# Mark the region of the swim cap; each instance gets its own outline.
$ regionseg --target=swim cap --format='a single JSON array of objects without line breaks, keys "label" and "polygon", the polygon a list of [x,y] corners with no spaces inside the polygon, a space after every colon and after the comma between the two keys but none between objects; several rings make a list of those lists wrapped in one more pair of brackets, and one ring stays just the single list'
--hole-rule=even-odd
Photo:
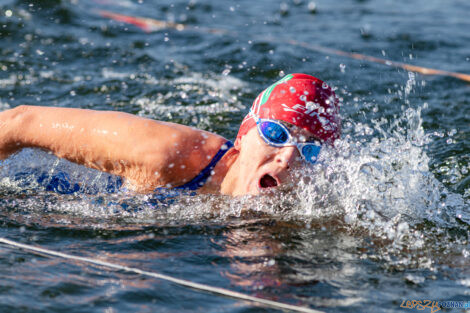
[{"label": "swim cap", "polygon": [[305,74],[289,74],[263,91],[254,101],[249,114],[243,119],[236,139],[240,139],[253,127],[257,125],[253,118],[253,114],[259,118],[266,119],[272,119],[284,121],[304,129],[311,133],[322,142],[332,142],[340,136],[340,122],[338,100],[333,90],[324,82],[312,76]]}]

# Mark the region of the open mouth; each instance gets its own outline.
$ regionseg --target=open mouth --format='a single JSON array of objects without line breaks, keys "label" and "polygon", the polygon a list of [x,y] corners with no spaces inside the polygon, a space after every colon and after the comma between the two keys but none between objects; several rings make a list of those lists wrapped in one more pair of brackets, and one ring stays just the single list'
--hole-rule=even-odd
[{"label": "open mouth", "polygon": [[260,182],[260,187],[263,188],[267,188],[274,187],[278,186],[278,184],[275,178],[268,174],[265,174],[265,175],[261,177]]}]

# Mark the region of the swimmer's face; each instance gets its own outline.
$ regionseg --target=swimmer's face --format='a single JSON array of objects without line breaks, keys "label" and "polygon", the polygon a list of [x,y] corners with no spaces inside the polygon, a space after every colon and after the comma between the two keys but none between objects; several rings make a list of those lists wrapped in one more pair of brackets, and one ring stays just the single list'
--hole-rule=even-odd
[{"label": "swimmer's face", "polygon": [[[289,173],[292,168],[300,165],[303,161],[298,150],[295,146],[275,147],[266,143],[259,135],[256,127],[253,127],[243,138],[235,143],[236,147],[240,152],[238,159],[240,163],[238,178],[233,189],[232,195],[239,195],[250,194],[255,195],[261,192],[290,182],[290,178]],[[290,129],[292,137],[299,141],[303,141],[310,140],[311,135],[308,131],[294,127]]]}]

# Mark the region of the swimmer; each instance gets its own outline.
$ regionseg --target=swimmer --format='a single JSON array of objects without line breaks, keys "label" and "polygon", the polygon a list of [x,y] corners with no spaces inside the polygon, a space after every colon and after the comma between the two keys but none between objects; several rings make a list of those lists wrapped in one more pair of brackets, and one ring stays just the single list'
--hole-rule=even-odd
[{"label": "swimmer", "polygon": [[249,112],[243,120],[234,143],[216,134],[173,123],[152,120],[121,112],[37,106],[20,106],[0,113],[0,158],[4,159],[24,148],[40,148],[73,162],[122,177],[128,185],[140,192],[150,192],[158,188],[173,188],[198,191],[204,193],[217,193],[235,196],[248,194],[257,195],[263,190],[289,183],[289,170],[301,162],[315,163],[323,146],[332,144],[340,135],[340,127],[338,100],[333,91],[322,81],[307,74],[289,74],[262,92],[255,100]]}]

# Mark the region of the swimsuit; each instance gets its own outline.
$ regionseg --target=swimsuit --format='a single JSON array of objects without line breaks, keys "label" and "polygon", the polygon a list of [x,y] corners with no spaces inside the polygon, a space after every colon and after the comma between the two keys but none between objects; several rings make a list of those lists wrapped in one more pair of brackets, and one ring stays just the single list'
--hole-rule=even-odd
[{"label": "swimsuit", "polygon": [[203,186],[211,175],[212,175],[212,171],[215,167],[218,162],[233,145],[232,141],[227,141],[225,144],[224,143],[208,165],[195,177],[190,181],[181,186],[176,187],[173,189],[196,190]]},{"label": "swimsuit", "polygon": [[45,187],[46,191],[52,191],[61,194],[73,194],[77,192],[88,194],[97,194],[104,191],[107,193],[113,193],[119,190],[123,186],[123,181],[121,177],[109,174],[105,182],[104,179],[101,183],[95,184],[87,184],[84,186],[77,183],[72,180],[66,172],[60,171],[51,175],[46,173],[42,173],[37,179],[38,184]]}]

